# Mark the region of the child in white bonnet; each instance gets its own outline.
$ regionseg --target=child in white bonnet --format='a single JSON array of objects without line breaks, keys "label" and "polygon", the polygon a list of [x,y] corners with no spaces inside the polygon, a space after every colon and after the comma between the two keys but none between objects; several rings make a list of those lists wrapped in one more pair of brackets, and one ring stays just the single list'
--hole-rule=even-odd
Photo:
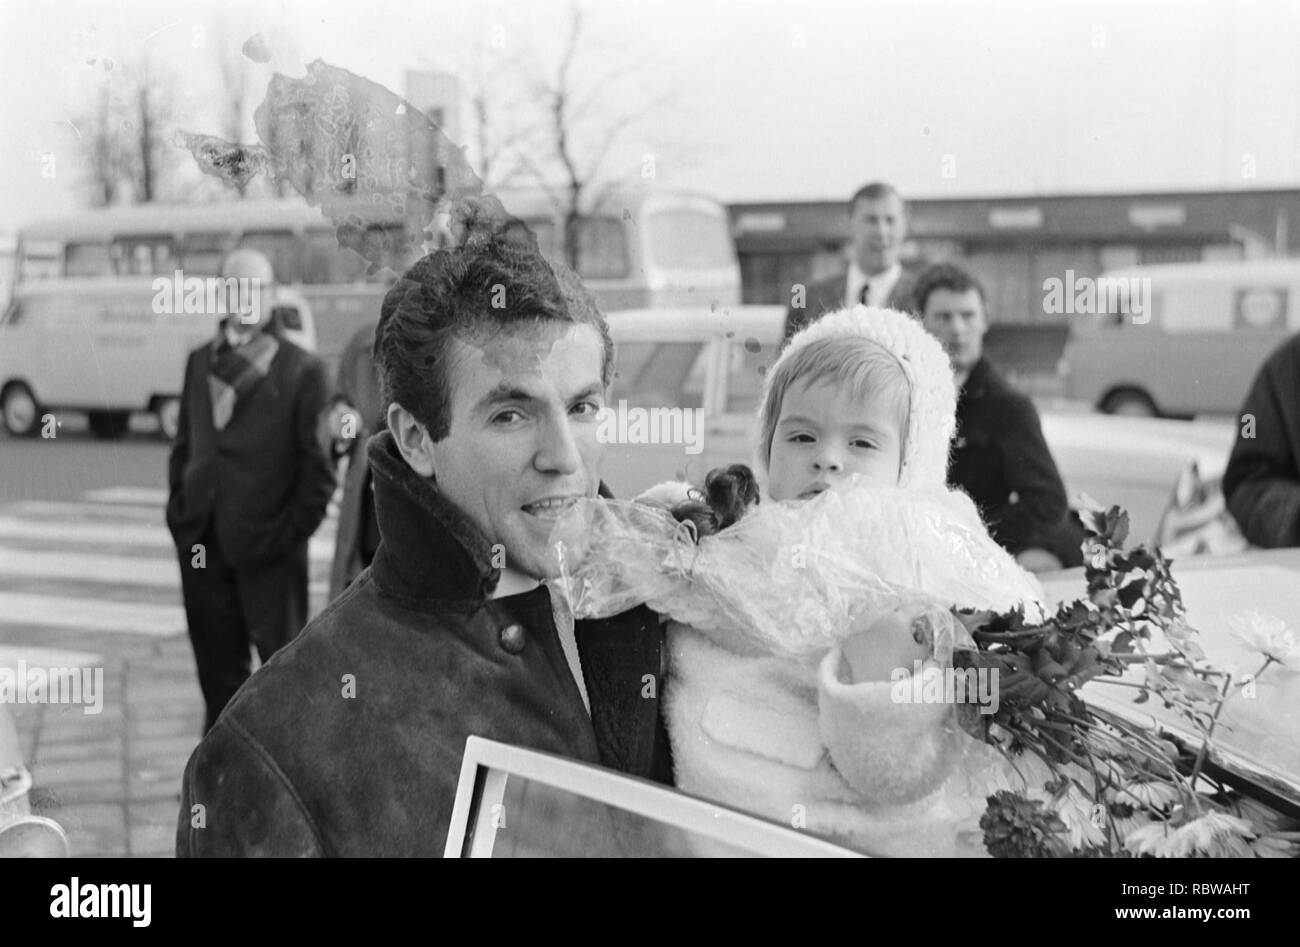
[{"label": "child in white bonnet", "polygon": [[990,539],[970,498],[945,486],[949,447],[954,432],[956,392],[948,359],[939,344],[905,313],[859,306],[826,315],[796,335],[765,376],[756,458],[758,490],[743,466],[710,473],[706,501],[689,499],[685,484],[662,484],[637,499],[669,508],[700,538],[687,567],[672,564],[659,541],[616,547],[623,593],[638,589],[651,607],[671,617],[665,707],[678,788],[880,854],[978,854],[978,816],[986,793],[1012,784],[992,751],[959,731],[951,702],[901,702],[895,685],[918,673],[932,685],[964,638],[951,610],[1036,608],[1038,584]]}]

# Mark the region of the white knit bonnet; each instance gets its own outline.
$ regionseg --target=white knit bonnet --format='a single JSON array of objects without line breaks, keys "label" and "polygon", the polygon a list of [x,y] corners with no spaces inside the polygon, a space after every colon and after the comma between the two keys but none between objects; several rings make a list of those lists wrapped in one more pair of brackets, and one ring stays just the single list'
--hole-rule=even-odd
[{"label": "white knit bonnet", "polygon": [[[908,418],[899,483],[899,487],[942,486],[946,483],[950,444],[955,431],[956,389],[950,361],[943,348],[912,316],[893,310],[858,305],[828,313],[797,333],[765,375],[764,390],[759,402],[760,424],[772,381],[785,361],[812,341],[836,337],[860,337],[876,342],[899,360],[909,385]],[[768,458],[760,455],[757,459],[760,468],[766,476]]]}]

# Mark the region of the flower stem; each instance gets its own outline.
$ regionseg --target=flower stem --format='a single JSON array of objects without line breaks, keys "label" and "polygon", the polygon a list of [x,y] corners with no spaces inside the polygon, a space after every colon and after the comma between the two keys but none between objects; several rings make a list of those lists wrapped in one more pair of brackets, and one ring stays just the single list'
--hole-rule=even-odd
[{"label": "flower stem", "polygon": [[1195,797],[1195,785],[1208,753],[1215,729],[1223,707],[1226,702],[1228,691],[1231,685],[1232,677],[1229,673],[1225,679],[1220,698],[1207,730],[1192,770],[1188,778],[1188,782],[1192,789]]}]

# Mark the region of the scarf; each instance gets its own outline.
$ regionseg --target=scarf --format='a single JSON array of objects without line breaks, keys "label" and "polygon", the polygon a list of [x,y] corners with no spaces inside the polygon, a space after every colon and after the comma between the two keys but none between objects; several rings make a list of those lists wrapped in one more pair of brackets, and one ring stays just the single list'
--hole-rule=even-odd
[{"label": "scarf", "polygon": [[239,401],[248,396],[262,378],[268,373],[270,364],[278,351],[279,343],[275,336],[265,331],[257,332],[247,341],[237,346],[232,345],[223,328],[213,348],[208,377],[212,405],[214,425],[217,431],[223,431],[228,424]]}]

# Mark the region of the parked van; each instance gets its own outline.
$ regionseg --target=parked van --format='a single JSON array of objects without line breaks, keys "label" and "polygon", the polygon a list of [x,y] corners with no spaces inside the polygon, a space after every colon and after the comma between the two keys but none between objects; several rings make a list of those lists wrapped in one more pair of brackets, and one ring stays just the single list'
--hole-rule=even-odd
[{"label": "parked van", "polygon": [[1084,400],[1108,413],[1166,416],[1235,413],[1244,401],[1252,379],[1268,355],[1290,335],[1300,330],[1300,260],[1257,260],[1136,267],[1108,272],[1103,279],[1118,280],[1140,291],[1138,308],[1130,292],[1128,305],[1111,307],[1111,311],[1075,316],[1061,366],[1069,396]]},{"label": "parked van", "polygon": [[[37,434],[47,411],[87,411],[92,432],[98,437],[117,437],[125,433],[131,412],[149,412],[157,415],[162,433],[169,438],[175,436],[187,352],[214,336],[222,315],[212,312],[197,314],[157,312],[154,278],[53,279],[21,286],[0,320],[0,418],[10,435],[25,436]],[[310,309],[299,293],[278,287],[269,325],[283,337],[313,352],[317,338]]]}]

